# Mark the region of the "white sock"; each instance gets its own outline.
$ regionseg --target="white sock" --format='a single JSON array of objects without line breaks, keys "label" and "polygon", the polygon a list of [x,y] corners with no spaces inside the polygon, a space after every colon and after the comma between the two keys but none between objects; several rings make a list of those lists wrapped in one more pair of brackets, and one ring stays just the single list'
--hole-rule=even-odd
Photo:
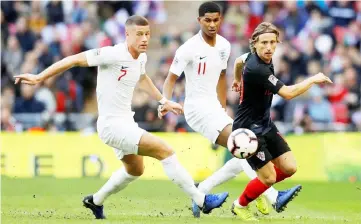
[{"label": "white sock", "polygon": [[278,192],[275,188],[271,187],[270,188],[266,190],[263,194],[271,204],[277,203],[276,202],[278,194]]},{"label": "white sock", "polygon": [[240,162],[242,165],[244,171],[247,176],[252,180],[257,177],[257,174],[256,173],[249,164],[247,160],[245,159],[241,159]]},{"label": "white sock", "polygon": [[198,206],[203,207],[205,196],[206,195],[202,193],[195,187],[193,179],[181,164],[179,163],[175,154],[173,154],[173,155],[161,161],[164,170],[169,179],[171,180],[177,185],[187,194],[193,199]]},{"label": "white sock", "polygon": [[100,190],[93,195],[93,202],[97,205],[102,205],[107,197],[108,197],[112,194],[114,194],[125,188],[129,183],[137,179],[138,177],[139,176],[134,176],[127,173],[124,167],[122,167],[122,168],[114,172],[113,173],[109,180],[104,184]]},{"label": "white sock", "polygon": [[237,199],[232,203],[236,206],[235,207],[243,208],[245,206],[240,205],[238,199]]},{"label": "white sock", "polygon": [[239,173],[243,171],[241,160],[237,158],[233,158],[230,160],[222,167],[205,180],[200,183],[198,187],[198,189],[202,192],[207,194],[208,193],[215,187],[227,181],[236,177]]},{"label": "white sock", "polygon": [[[274,204],[276,201],[278,195],[278,191],[272,187],[268,188],[263,194],[268,200],[271,204]],[[256,172],[253,170],[247,161],[248,160],[242,159],[241,161],[244,171],[249,178],[252,179],[256,178],[257,176]]]}]

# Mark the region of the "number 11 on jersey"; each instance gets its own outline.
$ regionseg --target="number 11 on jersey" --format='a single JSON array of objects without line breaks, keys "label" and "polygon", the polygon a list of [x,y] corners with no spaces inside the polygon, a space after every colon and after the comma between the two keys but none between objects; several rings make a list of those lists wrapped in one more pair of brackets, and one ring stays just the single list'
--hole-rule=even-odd
[{"label": "number 11 on jersey", "polygon": [[206,62],[199,62],[198,67],[198,75],[205,75],[206,66]]}]

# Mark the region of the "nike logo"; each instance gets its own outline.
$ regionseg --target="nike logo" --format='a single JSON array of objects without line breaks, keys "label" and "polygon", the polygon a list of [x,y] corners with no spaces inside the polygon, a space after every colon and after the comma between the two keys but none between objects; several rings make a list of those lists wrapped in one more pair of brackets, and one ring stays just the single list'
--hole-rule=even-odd
[{"label": "nike logo", "polygon": [[121,66],[122,71],[124,69],[130,68],[126,66]]},{"label": "nike logo", "polygon": [[201,60],[207,57],[208,56],[203,56],[205,57],[200,57],[200,61]]}]

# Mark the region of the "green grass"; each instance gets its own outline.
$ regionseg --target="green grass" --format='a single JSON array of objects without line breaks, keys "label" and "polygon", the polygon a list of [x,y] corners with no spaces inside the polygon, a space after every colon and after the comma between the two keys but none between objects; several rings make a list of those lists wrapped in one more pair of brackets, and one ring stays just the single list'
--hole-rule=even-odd
[{"label": "green grass", "polygon": [[[46,178],[24,179],[13,179],[2,177],[1,223],[13,223],[17,224],[28,223],[160,223],[174,224],[181,223],[215,223],[219,224],[236,223],[242,222],[231,214],[230,209],[231,203],[243,190],[245,183],[232,181],[219,187],[214,191],[230,191],[230,198],[222,208],[215,211],[208,216],[204,215],[199,220],[195,220],[188,209],[190,200],[186,198],[185,194],[170,182],[162,181],[139,180],[130,185],[127,189],[109,198],[105,205],[105,210],[108,220],[93,220],[92,214],[82,206],[81,199],[86,195],[96,190],[104,183],[105,179],[62,179]],[[312,224],[345,223],[361,223],[361,183],[322,183],[308,182],[303,184],[303,189],[299,196],[289,204],[288,209],[280,214],[273,212],[267,216],[260,216],[261,223],[308,223]],[[279,189],[284,189],[296,183],[288,181],[275,186]]]}]

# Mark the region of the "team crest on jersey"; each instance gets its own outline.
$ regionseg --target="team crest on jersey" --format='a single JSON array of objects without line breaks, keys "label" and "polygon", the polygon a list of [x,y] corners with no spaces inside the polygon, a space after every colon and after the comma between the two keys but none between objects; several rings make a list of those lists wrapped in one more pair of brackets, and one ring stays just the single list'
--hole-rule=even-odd
[{"label": "team crest on jersey", "polygon": [[225,50],[221,50],[219,53],[220,59],[222,60],[226,60],[226,54]]},{"label": "team crest on jersey", "polygon": [[278,80],[275,76],[271,74],[268,78],[269,81],[275,86],[276,86]]},{"label": "team crest on jersey", "polygon": [[260,159],[260,160],[265,161],[265,153],[261,151],[259,152],[258,152],[256,156]]}]

